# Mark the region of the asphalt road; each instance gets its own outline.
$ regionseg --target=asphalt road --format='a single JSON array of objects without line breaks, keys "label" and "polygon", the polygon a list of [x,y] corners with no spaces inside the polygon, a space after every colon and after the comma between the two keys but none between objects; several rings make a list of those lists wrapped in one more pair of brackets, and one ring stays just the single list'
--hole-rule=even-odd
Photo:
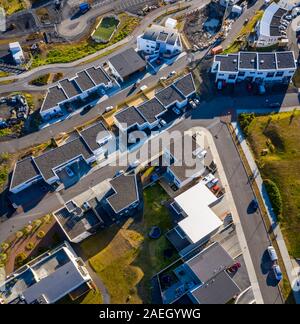
[{"label": "asphalt road", "polygon": [[277,283],[270,271],[271,265],[269,258],[266,252],[267,247],[271,244],[260,212],[254,212],[248,207],[255,196],[250,185],[246,172],[240,159],[239,153],[236,149],[226,125],[224,124],[218,124],[210,130],[214,136],[217,134],[215,141],[229,184],[239,215],[250,253],[257,277],[264,303],[269,304],[283,304]]}]

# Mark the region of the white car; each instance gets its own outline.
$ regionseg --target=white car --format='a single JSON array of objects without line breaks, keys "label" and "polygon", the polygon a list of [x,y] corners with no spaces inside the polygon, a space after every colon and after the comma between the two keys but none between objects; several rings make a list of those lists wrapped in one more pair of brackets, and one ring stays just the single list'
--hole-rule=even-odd
[{"label": "white car", "polygon": [[200,101],[196,98],[195,97],[194,102],[197,106],[198,105],[200,104]]},{"label": "white car", "polygon": [[190,106],[194,109],[198,107],[197,106],[193,100],[190,100],[189,102]]},{"label": "white car", "polygon": [[66,167],[65,169],[67,174],[68,174],[69,177],[73,177],[74,176],[74,172],[72,171],[70,167]]},{"label": "white car", "polygon": [[274,265],[272,268],[274,275],[276,279],[276,280],[281,281],[283,277],[281,270],[279,266],[280,265]]},{"label": "white car", "polygon": [[161,125],[163,126],[167,125],[167,122],[165,120],[161,119],[160,122]]},{"label": "white car", "polygon": [[278,260],[278,257],[276,252],[273,246],[269,246],[267,249],[269,255],[271,260],[273,261],[271,262],[274,262]]},{"label": "white car", "polygon": [[109,106],[105,108],[105,112],[109,112],[113,110],[115,108],[113,106]]}]

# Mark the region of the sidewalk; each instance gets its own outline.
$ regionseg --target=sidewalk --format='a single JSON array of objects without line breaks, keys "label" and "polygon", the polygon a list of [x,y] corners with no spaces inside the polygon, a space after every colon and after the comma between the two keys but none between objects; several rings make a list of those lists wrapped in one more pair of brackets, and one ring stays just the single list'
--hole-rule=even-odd
[{"label": "sidewalk", "polygon": [[266,208],[269,219],[271,223],[274,234],[283,260],[293,292],[296,303],[300,305],[300,293],[299,288],[297,285],[297,280],[299,280],[298,274],[300,271],[300,267],[295,267],[290,257],[279,225],[277,221],[276,215],[274,214],[272,206],[265,188],[263,184],[263,180],[251,152],[243,135],[236,122],[232,123],[232,125],[234,128],[242,149],[247,159],[249,165],[253,174],[255,174],[255,180],[258,187]]}]

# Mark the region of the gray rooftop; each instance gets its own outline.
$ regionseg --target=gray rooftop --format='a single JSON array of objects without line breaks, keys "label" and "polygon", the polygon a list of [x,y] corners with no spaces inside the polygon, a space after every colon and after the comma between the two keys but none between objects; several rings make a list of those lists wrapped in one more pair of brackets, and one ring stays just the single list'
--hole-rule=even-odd
[{"label": "gray rooftop", "polygon": [[38,170],[33,161],[32,157],[29,157],[24,159],[17,162],[14,170],[12,179],[11,184],[11,188],[13,188],[34,178],[39,176],[40,174]]},{"label": "gray rooftop", "polygon": [[60,81],[60,83],[68,97],[71,98],[80,94],[81,92],[81,91],[76,83],[72,80],[65,79],[65,80]]},{"label": "gray rooftop", "polygon": [[153,123],[157,120],[157,117],[166,111],[166,110],[162,104],[155,98],[152,99],[144,103],[138,107],[136,108],[148,123],[152,124]]},{"label": "gray rooftop", "polygon": [[110,58],[109,61],[113,66],[121,77],[125,78],[131,75],[136,72],[141,70],[145,68],[147,64],[146,63],[138,54],[133,48],[130,48]]},{"label": "gray rooftop", "polygon": [[102,122],[100,122],[86,128],[81,131],[80,132],[81,137],[83,138],[85,142],[92,151],[99,149],[103,141],[103,140],[107,139],[110,135],[108,131],[104,126]]},{"label": "gray rooftop", "polygon": [[41,173],[45,180],[47,180],[55,176],[53,169],[57,168],[57,167],[66,163],[82,155],[86,160],[92,156],[92,153],[81,137],[76,138],[76,139],[69,142],[59,147],[46,152],[38,157],[34,158],[34,161]]},{"label": "gray rooftop", "polygon": [[292,68],[296,68],[296,65],[294,56],[293,52],[289,51],[291,52],[278,52],[276,53],[277,59],[277,65],[278,69]]},{"label": "gray rooftop", "polygon": [[97,86],[98,85],[102,84],[107,85],[110,81],[110,79],[107,74],[103,71],[101,67],[95,68],[96,67],[92,67],[86,70],[86,71],[91,78]]},{"label": "gray rooftop", "polygon": [[219,243],[214,243],[204,250],[202,251],[194,257],[187,261],[186,263],[199,279],[203,284],[217,275],[217,274],[231,266],[234,262],[230,256]]},{"label": "gray rooftop", "polygon": [[142,38],[147,40],[165,42],[171,45],[174,45],[179,36],[178,32],[176,30],[162,26],[158,25],[153,25],[147,29],[142,37]]},{"label": "gray rooftop", "polygon": [[249,52],[240,52],[239,55],[239,67],[242,69],[251,69],[256,70],[257,68],[257,53]]},{"label": "gray rooftop", "polygon": [[82,71],[77,74],[76,82],[79,86],[82,91],[86,91],[94,87],[95,85],[91,79],[86,72],[87,71]]},{"label": "gray rooftop", "polygon": [[57,86],[54,86],[49,89],[45,99],[41,108],[41,111],[43,111],[47,110],[56,106],[60,103],[68,99],[66,95],[63,91],[62,89]]},{"label": "gray rooftop", "polygon": [[139,200],[139,196],[136,177],[135,175],[125,175],[123,174],[114,178],[110,182],[111,186],[115,193],[106,199],[117,214],[131,205]]},{"label": "gray rooftop", "polygon": [[70,239],[71,240],[84,233],[92,230],[96,226],[103,222],[96,214],[93,209],[83,212],[81,216],[79,216],[69,211],[65,206],[63,208],[55,212],[54,215],[58,221],[61,226],[67,234]]},{"label": "gray rooftop", "polygon": [[197,288],[191,292],[192,296],[197,300],[199,304],[225,304],[229,302],[233,298],[240,293],[240,289],[224,270],[209,281],[203,285]]},{"label": "gray rooftop", "polygon": [[220,62],[220,71],[229,72],[237,72],[238,70],[238,54],[231,54],[227,55],[217,55],[214,60]]},{"label": "gray rooftop", "polygon": [[135,107],[130,107],[123,110],[122,110],[116,114],[114,116],[119,123],[122,124],[126,124],[126,127],[129,128],[135,125],[142,125],[145,123],[145,119],[142,116],[136,109]]},{"label": "gray rooftop", "polygon": [[183,102],[186,98],[172,85],[160,91],[156,94],[156,97],[166,108],[173,104],[177,103],[178,101],[179,103]]},{"label": "gray rooftop", "polygon": [[185,76],[174,82],[175,87],[186,97],[187,97],[196,91],[192,74],[190,72],[189,74]]},{"label": "gray rooftop", "polygon": [[276,63],[276,54],[274,53],[258,53],[258,69],[261,70],[273,70],[277,68]]}]

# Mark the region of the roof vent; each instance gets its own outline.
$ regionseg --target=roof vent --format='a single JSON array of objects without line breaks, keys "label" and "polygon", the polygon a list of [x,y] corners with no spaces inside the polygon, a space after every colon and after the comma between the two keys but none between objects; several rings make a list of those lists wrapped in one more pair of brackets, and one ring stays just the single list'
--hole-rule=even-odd
[{"label": "roof vent", "polygon": [[254,63],[256,61],[253,59],[251,59],[251,63]]},{"label": "roof vent", "polygon": [[233,62],[236,63],[237,63],[237,59],[234,59]]}]

